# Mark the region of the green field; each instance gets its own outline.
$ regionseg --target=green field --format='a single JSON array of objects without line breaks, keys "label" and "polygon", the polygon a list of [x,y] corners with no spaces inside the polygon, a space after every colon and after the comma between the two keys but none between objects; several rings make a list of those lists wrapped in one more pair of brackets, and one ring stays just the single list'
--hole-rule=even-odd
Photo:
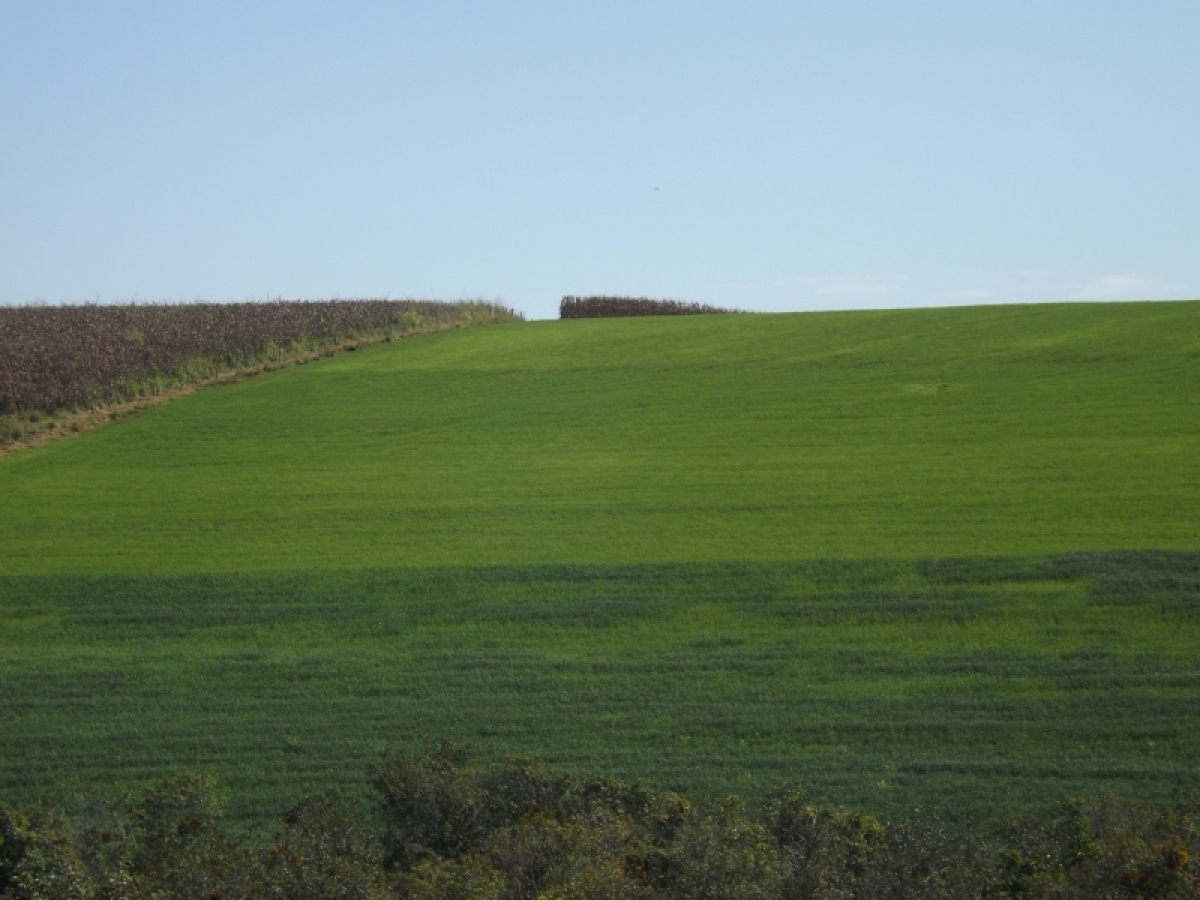
[{"label": "green field", "polygon": [[398,342],[200,392],[93,433],[0,459],[0,796],[25,801],[48,788],[138,782],[186,764],[215,773],[240,797],[239,817],[262,818],[309,788],[362,785],[364,769],[388,740],[425,744],[445,736],[473,740],[486,755],[532,751],[569,768],[644,778],[665,787],[756,792],[790,778],[822,801],[890,815],[940,805],[962,815],[1108,789],[1155,801],[1195,795],[1200,762],[1200,302],[542,322],[474,328]]},{"label": "green field", "polygon": [[12,573],[202,571],[575,562],[641,562],[1026,554],[1087,549],[1200,547],[1200,302],[543,322],[469,329],[393,344],[199,393],[114,427],[4,460],[0,468],[0,571]]}]

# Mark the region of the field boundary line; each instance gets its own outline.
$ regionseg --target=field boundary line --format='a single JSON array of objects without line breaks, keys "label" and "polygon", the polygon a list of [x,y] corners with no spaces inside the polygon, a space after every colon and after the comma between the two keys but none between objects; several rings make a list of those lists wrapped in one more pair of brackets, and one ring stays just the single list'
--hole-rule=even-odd
[{"label": "field boundary line", "polygon": [[55,413],[43,428],[25,434],[11,442],[0,444],[0,459],[33,448],[79,435],[128,418],[141,412],[209,387],[235,383],[243,379],[278,370],[322,361],[367,347],[464,327],[463,323],[457,322],[422,327],[399,334],[378,333],[350,338],[317,350],[306,350],[287,355],[280,359],[224,370],[212,376],[162,389],[155,394],[117,403],[101,405],[91,409]]}]

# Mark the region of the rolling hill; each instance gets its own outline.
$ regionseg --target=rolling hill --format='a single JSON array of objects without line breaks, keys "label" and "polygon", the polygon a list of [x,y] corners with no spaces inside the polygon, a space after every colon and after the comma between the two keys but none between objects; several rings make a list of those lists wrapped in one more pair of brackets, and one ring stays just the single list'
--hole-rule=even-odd
[{"label": "rolling hill", "polygon": [[389,345],[207,391],[93,434],[4,460],[0,469],[0,572],[178,572],[570,562],[656,562],[1025,554],[1118,548],[1197,549],[1200,501],[1200,303],[1162,303],[545,322],[470,329]]},{"label": "rolling hill", "polygon": [[1109,789],[1156,801],[1195,796],[1200,734],[1200,302],[595,320],[506,324],[434,334],[207,389],[111,426],[0,460],[0,795],[26,799],[50,788],[137,783],[182,765],[213,772],[238,790],[242,818],[265,817],[302,790],[355,785],[385,743],[469,739],[487,756],[526,750],[576,770],[609,771],[684,790],[725,787],[751,796],[786,779],[800,782],[819,800],[894,816],[935,805],[963,815]]}]

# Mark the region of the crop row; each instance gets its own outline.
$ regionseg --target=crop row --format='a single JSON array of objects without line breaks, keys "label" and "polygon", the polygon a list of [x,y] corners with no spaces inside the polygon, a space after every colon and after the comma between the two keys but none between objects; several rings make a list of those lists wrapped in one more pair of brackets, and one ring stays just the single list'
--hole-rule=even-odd
[{"label": "crop row", "polygon": [[735,313],[740,311],[697,303],[674,300],[658,300],[642,297],[598,296],[585,297],[564,296],[560,304],[560,319],[684,315]]},{"label": "crop row", "polygon": [[399,333],[425,327],[513,320],[520,316],[510,309],[485,303],[447,303],[411,300],[366,299],[336,301],[166,305],[80,305],[0,307],[0,414],[85,408],[131,399],[157,389],[161,380],[177,383],[202,379],[232,368],[280,358],[290,351],[319,347],[368,335]]},{"label": "crop row", "polygon": [[[1200,653],[1200,553],[1111,553],[1031,558],[642,565],[320,567],[298,554],[292,571],[84,576],[0,576],[0,797],[26,804],[63,781],[133,785],[185,766],[210,772],[237,791],[230,813],[240,822],[264,822],[283,799],[330,786],[356,791],[360,773],[386,741],[418,743],[440,735],[473,742],[489,761],[519,747],[574,770],[604,770],[686,793],[734,788],[750,801],[785,779],[800,782],[815,799],[892,818],[935,807],[959,824],[1009,808],[1110,791],[1157,803],[1200,799]],[[150,476],[153,489],[180,476],[179,453],[163,478],[128,452],[93,465],[124,465]],[[270,516],[297,518],[309,529],[328,506],[305,515],[275,504],[252,520],[254,528],[271,527]],[[45,509],[9,491],[3,499],[35,526]],[[208,464],[237,456],[199,437],[196,449]],[[87,513],[81,502],[61,532],[82,541]],[[251,530],[234,523],[218,527],[223,540],[246,541]],[[379,479],[371,468],[372,499],[396,490]],[[41,485],[57,476],[42,468]]]}]

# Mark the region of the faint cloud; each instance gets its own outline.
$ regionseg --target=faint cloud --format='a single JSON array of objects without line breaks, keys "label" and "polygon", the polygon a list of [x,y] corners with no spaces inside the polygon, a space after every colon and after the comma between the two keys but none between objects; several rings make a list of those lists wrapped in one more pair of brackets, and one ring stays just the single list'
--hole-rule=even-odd
[{"label": "faint cloud", "polygon": [[817,277],[804,277],[772,281],[769,287],[779,290],[797,291],[824,296],[867,297],[888,295],[896,291],[905,277],[901,275],[891,275],[884,278],[853,279]]},{"label": "faint cloud", "polygon": [[714,285],[703,302],[769,311],[881,309],[951,306],[969,306],[1014,303],[1157,300],[1168,300],[1200,296],[1200,281],[1174,281],[1131,273],[1111,274],[1090,279],[1051,271],[1027,270],[999,273],[966,272],[958,273],[916,270],[858,277],[800,276]]},{"label": "faint cloud", "polygon": [[1161,280],[1132,275],[1108,275],[1088,281],[1076,294],[1077,299],[1103,300],[1112,299],[1141,299],[1178,293],[1179,287]]}]

